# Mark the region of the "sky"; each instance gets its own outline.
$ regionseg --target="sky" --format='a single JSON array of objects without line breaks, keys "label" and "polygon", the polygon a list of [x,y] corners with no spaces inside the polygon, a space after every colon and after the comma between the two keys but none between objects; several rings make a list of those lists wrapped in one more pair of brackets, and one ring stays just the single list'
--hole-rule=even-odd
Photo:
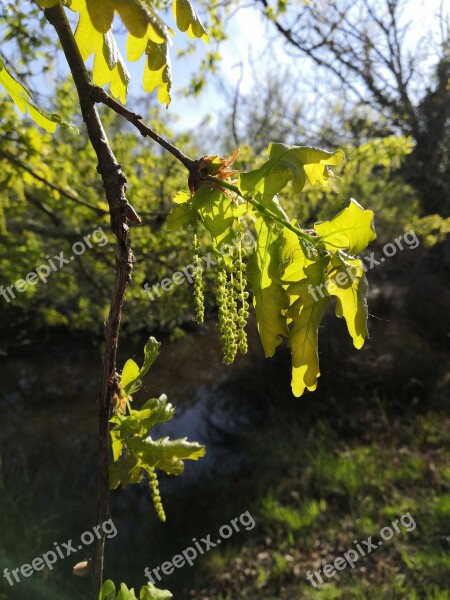
[{"label": "sky", "polygon": [[[287,53],[283,40],[276,34],[274,29],[262,16],[259,8],[250,5],[237,10],[225,27],[230,39],[221,45],[222,58],[219,78],[210,80],[205,92],[200,97],[186,98],[175,91],[188,85],[190,76],[194,71],[208,45],[201,41],[197,41],[197,54],[189,59],[172,60],[173,88],[175,90],[169,111],[178,117],[177,129],[191,129],[209,114],[213,126],[225,104],[226,100],[217,82],[220,78],[227,87],[234,87],[242,72],[240,88],[242,93],[249,93],[255,84],[252,73],[252,67],[262,74],[270,66],[278,68],[290,68],[295,78],[299,73],[312,80],[316,75],[316,69],[305,57],[294,58]],[[405,0],[405,16],[411,24],[407,43],[412,48],[418,38],[429,29],[437,28],[436,16],[444,0]],[[142,66],[131,65],[133,83],[130,88],[133,94],[139,94]],[[175,58],[177,47],[186,40],[185,35],[177,31],[171,54]],[[318,10],[326,10],[326,4],[333,0],[309,0],[316,4]],[[318,100],[312,96],[305,101],[314,102]],[[271,45],[267,50],[269,40]]]},{"label": "sky", "polygon": [[[186,58],[176,59],[176,50],[187,43],[186,35],[177,31],[173,22],[168,22],[176,32],[171,51],[173,82],[173,98],[168,110],[170,114],[177,117],[175,128],[180,131],[192,129],[204,119],[207,115],[211,115],[211,127],[216,122],[227,101],[220,86],[219,81],[229,89],[233,88],[240,77],[242,68],[241,93],[251,92],[254,85],[251,63],[260,74],[270,66],[280,69],[289,67],[294,77],[299,76],[314,79],[317,70],[303,57],[293,57],[286,53],[283,40],[275,34],[273,27],[264,20],[255,4],[249,3],[240,9],[227,21],[226,29],[229,39],[221,45],[220,51],[222,56],[219,75],[210,79],[205,91],[198,97],[185,98],[178,90],[188,85],[191,76],[199,65],[202,55],[209,48],[203,41],[196,40],[197,49],[195,54]],[[405,0],[406,9],[405,13],[411,24],[408,44],[412,47],[417,39],[436,22],[435,17],[443,0]],[[129,89],[131,96],[142,95],[141,81],[144,58],[136,63],[127,63],[132,77]],[[53,76],[67,74],[67,67],[62,53],[57,53],[54,72],[45,83],[47,89],[51,90]],[[123,27],[118,27],[116,38],[123,55],[126,56],[125,49],[126,33]],[[327,4],[333,0],[310,0],[319,11],[326,10]],[[311,103],[319,101],[312,95],[301,100]],[[71,22],[75,27],[76,15],[72,13]],[[375,7],[379,0],[374,0]],[[4,3],[11,0],[0,0]]]}]

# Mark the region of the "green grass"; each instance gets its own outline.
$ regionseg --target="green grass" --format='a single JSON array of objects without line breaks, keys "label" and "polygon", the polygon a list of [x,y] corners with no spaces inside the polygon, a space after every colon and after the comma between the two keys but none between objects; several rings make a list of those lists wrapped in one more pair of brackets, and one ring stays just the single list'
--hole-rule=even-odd
[{"label": "green grass", "polygon": [[[444,413],[410,414],[407,418],[387,413],[383,406],[383,414],[373,414],[362,435],[352,421],[360,417],[356,411],[338,428],[326,417],[312,424],[289,414],[257,432],[250,432],[242,442],[247,456],[244,467],[246,474],[235,490],[241,504],[248,506],[258,525],[250,537],[242,538],[220,562],[209,557],[199,585],[206,586],[213,598],[214,580],[227,571],[229,579],[229,593],[232,600],[244,598],[263,600],[308,598],[322,600],[338,598],[372,599],[423,598],[434,600],[448,600],[450,509],[450,453],[449,438],[450,420]],[[360,558],[354,569],[347,569],[328,579],[324,576],[324,584],[314,589],[306,579],[306,572],[316,570],[369,536],[380,541],[379,530],[409,512],[417,526],[409,532],[399,521],[400,532],[368,556]],[[241,573],[250,570],[254,573],[237,582]],[[380,436],[380,420],[384,424]]]}]

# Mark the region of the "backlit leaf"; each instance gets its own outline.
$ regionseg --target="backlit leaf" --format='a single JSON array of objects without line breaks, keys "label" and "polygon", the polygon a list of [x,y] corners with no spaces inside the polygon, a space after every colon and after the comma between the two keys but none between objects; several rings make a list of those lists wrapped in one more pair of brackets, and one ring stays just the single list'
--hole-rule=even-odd
[{"label": "backlit leaf", "polygon": [[173,0],[173,12],[176,23],[179,30],[186,33],[191,38],[200,38],[207,41],[208,37],[204,28],[197,14],[189,0]]},{"label": "backlit leaf", "polygon": [[293,303],[288,310],[288,315],[292,321],[290,328],[288,343],[292,353],[292,390],[295,396],[300,397],[306,389],[312,391],[316,389],[318,379],[320,375],[318,349],[318,329],[324,313],[330,302],[330,298],[324,287],[324,270],[328,259],[326,258],[310,264],[305,270],[307,277],[296,284],[290,286],[290,292],[295,299]]},{"label": "backlit leaf", "polygon": [[329,166],[343,164],[345,156],[342,150],[332,153],[320,149],[303,146],[289,146],[278,143],[271,143],[268,148],[269,160],[258,169],[241,174],[239,180],[240,189],[252,196],[260,192],[265,203],[270,200],[278,193],[292,180],[292,187],[295,194],[301,192],[307,180],[313,185],[326,185],[330,175]]},{"label": "backlit leaf", "polygon": [[315,229],[324,242],[327,249],[333,252],[339,249],[345,250],[351,254],[356,255],[363,251],[376,237],[374,225],[374,213],[370,210],[365,210],[356,200],[351,199],[349,206],[344,209],[329,221],[318,223],[315,224]]},{"label": "backlit leaf", "polygon": [[34,122],[48,132],[53,133],[56,129],[57,124],[77,130],[74,126],[66,122],[58,114],[51,114],[36,106],[32,101],[30,93],[13,77],[8,72],[1,58],[0,59],[0,84],[5,90],[19,109],[23,112],[28,111]]},{"label": "backlit leaf", "polygon": [[194,225],[197,219],[197,217],[195,213],[188,204],[181,204],[172,208],[171,212],[167,218],[167,227],[169,231],[176,231],[182,229],[187,229],[189,225]]},{"label": "backlit leaf", "polygon": [[327,269],[326,278],[326,287],[329,294],[336,297],[336,308],[335,312],[337,317],[344,317],[346,322],[349,333],[352,338],[354,346],[359,350],[363,345],[365,340],[368,336],[367,322],[368,316],[368,310],[366,298],[368,286],[361,260],[349,257],[340,252],[336,252],[333,256]]},{"label": "backlit leaf", "polygon": [[272,357],[277,347],[281,343],[283,336],[288,336],[288,329],[286,319],[282,312],[288,307],[288,298],[282,285],[281,280],[280,253],[283,239],[275,230],[273,225],[268,225],[261,216],[255,224],[257,243],[247,269],[247,276],[253,292],[253,300],[257,321],[258,330],[266,357]]}]

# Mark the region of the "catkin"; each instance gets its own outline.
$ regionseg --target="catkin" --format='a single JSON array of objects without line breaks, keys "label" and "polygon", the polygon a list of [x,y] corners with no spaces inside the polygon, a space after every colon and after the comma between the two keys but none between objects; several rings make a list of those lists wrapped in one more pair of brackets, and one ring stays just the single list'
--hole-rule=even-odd
[{"label": "catkin", "polygon": [[245,265],[242,259],[242,245],[240,240],[237,246],[237,259],[234,263],[236,284],[235,294],[240,305],[236,315],[237,333],[237,341],[240,353],[242,354],[246,354],[248,350],[247,333],[246,335],[245,329],[249,313],[249,306],[248,299],[249,295],[246,289],[247,282],[246,277]]},{"label": "catkin", "polygon": [[221,333],[222,343],[224,355],[224,364],[232,364],[237,351],[236,334],[236,324],[234,319],[235,309],[235,303],[233,293],[233,280],[227,274],[223,259],[219,259],[216,280],[216,300],[218,308],[218,327]]},{"label": "catkin", "polygon": [[157,515],[160,521],[165,522],[166,518],[165,512],[162,503],[161,496],[159,490],[158,480],[154,469],[149,470],[149,483],[151,491],[153,504]]},{"label": "catkin", "polygon": [[203,269],[201,265],[201,260],[198,253],[199,245],[197,236],[195,233],[193,244],[194,264],[196,268],[194,275],[194,301],[197,323],[204,323],[204,290]]}]

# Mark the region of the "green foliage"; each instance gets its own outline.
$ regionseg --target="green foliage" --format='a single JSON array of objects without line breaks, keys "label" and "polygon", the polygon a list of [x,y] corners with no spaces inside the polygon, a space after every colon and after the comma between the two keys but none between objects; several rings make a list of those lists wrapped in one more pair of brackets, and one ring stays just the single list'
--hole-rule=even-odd
[{"label": "green foliage", "polygon": [[347,197],[370,198],[370,206],[376,215],[379,226],[381,242],[390,241],[404,231],[411,229],[411,222],[415,220],[419,211],[419,201],[413,189],[406,182],[401,171],[405,161],[413,150],[412,138],[392,135],[381,138],[375,138],[357,146],[346,146],[344,149],[348,159],[344,165],[336,171],[337,178],[326,188],[305,187],[305,195],[308,200],[299,206],[299,218],[305,223],[311,223],[315,220],[326,219],[344,207]]},{"label": "green foliage", "polygon": [[0,55],[0,84],[11,98],[16,106],[23,112],[27,111],[36,124],[52,134],[56,129],[57,124],[69,127],[74,127],[65,121],[57,114],[50,114],[40,108],[33,102],[30,94],[8,71]]},{"label": "green foliage", "polygon": [[142,384],[142,379],[156,359],[161,345],[151,336],[144,349],[144,362],[141,368],[131,359],[126,362],[122,374],[120,390],[117,395],[115,413],[110,422],[114,425],[110,431],[114,461],[110,466],[110,487],[115,490],[119,485],[136,484],[148,477],[153,501],[158,518],[162,521],[166,519],[159,492],[155,468],[161,469],[170,475],[181,475],[184,469],[184,460],[197,460],[205,455],[205,448],[197,443],[188,442],[186,438],[171,440],[167,437],[153,440],[149,433],[151,428],[166,422],[174,416],[174,409],[164,394],[158,399],[154,398],[146,401],[140,410],[131,409],[130,403],[132,399],[130,394],[137,392]]},{"label": "green foliage", "polygon": [[[20,118],[10,101],[0,97],[0,128],[7,133],[0,138],[0,285],[6,287],[47,261],[46,255],[53,257],[63,251],[66,258],[72,254],[71,245],[101,226],[110,242],[102,247],[97,244],[43,282],[30,286],[22,293],[17,292],[9,304],[0,296],[2,325],[14,325],[14,339],[38,329],[61,326],[102,336],[107,315],[114,263],[107,205],[93,165],[97,161],[85,135],[74,136],[70,130],[58,128],[53,137],[46,133],[42,133]],[[140,140],[114,116],[105,112],[103,119],[120,163],[135,166],[127,173],[128,197],[142,218],[143,226],[133,229],[133,246],[136,258],[133,274],[133,285],[129,287],[122,321],[124,329],[129,335],[144,329],[170,332],[190,318],[190,290],[188,285],[179,286],[152,301],[144,288],[146,284],[153,285],[191,262],[192,233],[181,230],[173,232],[163,226],[165,216],[169,211],[172,197],[185,182],[185,178],[172,157],[163,154],[151,143]],[[80,125],[73,86],[65,82],[58,88],[56,96],[60,111],[65,119]],[[167,116],[162,120],[161,109],[155,107],[147,113],[149,124],[157,126],[167,136],[172,135]],[[196,152],[187,136],[179,136],[176,140],[190,152]],[[206,306],[212,306],[213,298],[211,293],[205,297]],[[71,194],[74,199],[63,196],[62,191]]]},{"label": "green foliage", "polygon": [[[102,87],[109,84],[111,94],[125,104],[130,76],[125,62],[120,53],[113,31],[113,19],[116,12],[119,16],[128,33],[126,44],[127,60],[134,63],[146,55],[142,81],[144,91],[150,93],[157,89],[158,102],[168,106],[171,99],[170,93],[172,84],[169,49],[174,32],[159,15],[155,4],[146,0],[104,0],[101,4],[96,0],[72,0],[68,5],[71,10],[79,14],[79,19],[75,34],[75,38],[84,61],[94,54],[93,75],[93,82]],[[192,38],[199,38],[207,41],[208,37],[198,16],[189,0],[173,0],[173,12],[178,29]],[[60,0],[39,0],[40,7],[47,8],[58,4]]]},{"label": "green foliage", "polygon": [[[99,596],[99,600],[138,600],[133,588],[129,589],[124,582],[120,584],[120,588],[116,596],[116,588],[114,584],[111,580],[106,580],[103,584]],[[168,600],[174,596],[167,590],[161,590],[157,588],[150,582],[141,588],[139,595],[139,600]]]},{"label": "green foliage", "polygon": [[[237,153],[227,160],[216,156],[204,157],[200,163],[199,172],[203,180],[192,188],[193,194],[190,199],[183,192],[182,203],[173,208],[171,220],[179,223],[180,205],[189,217],[189,228],[193,223],[193,214],[210,234],[213,252],[217,255],[218,268],[216,281],[219,323],[224,349],[224,363],[233,362],[238,346],[238,330],[243,331],[247,310],[243,280],[235,276],[237,231],[243,231],[253,221],[256,243],[246,271],[252,292],[259,333],[265,354],[269,358],[286,336],[292,352],[292,391],[300,397],[306,389],[314,391],[320,374],[318,356],[318,328],[332,297],[336,298],[336,316],[345,319],[354,346],[359,349],[368,335],[366,294],[368,288],[362,261],[356,257],[376,236],[373,223],[373,211],[363,209],[354,199],[331,220],[317,223],[312,231],[303,230],[286,214],[278,196],[291,180],[293,194],[300,194],[307,183],[312,186],[326,186],[332,176],[330,165],[341,165],[344,159],[342,150],[332,153],[315,148],[269,144],[269,159],[257,169],[240,174],[235,184],[226,180],[236,173],[229,168]],[[246,350],[246,342],[242,339],[241,348]],[[241,302],[241,309],[236,308],[238,298]],[[243,274],[243,266],[239,260],[239,270]]]},{"label": "green foliage", "polygon": [[158,355],[161,344],[156,341],[154,337],[150,337],[144,348],[144,361],[142,366],[140,369],[133,359],[130,359],[125,363],[122,374],[122,385],[124,393],[127,396],[132,394],[139,390],[142,384],[142,379],[155,361]]}]

